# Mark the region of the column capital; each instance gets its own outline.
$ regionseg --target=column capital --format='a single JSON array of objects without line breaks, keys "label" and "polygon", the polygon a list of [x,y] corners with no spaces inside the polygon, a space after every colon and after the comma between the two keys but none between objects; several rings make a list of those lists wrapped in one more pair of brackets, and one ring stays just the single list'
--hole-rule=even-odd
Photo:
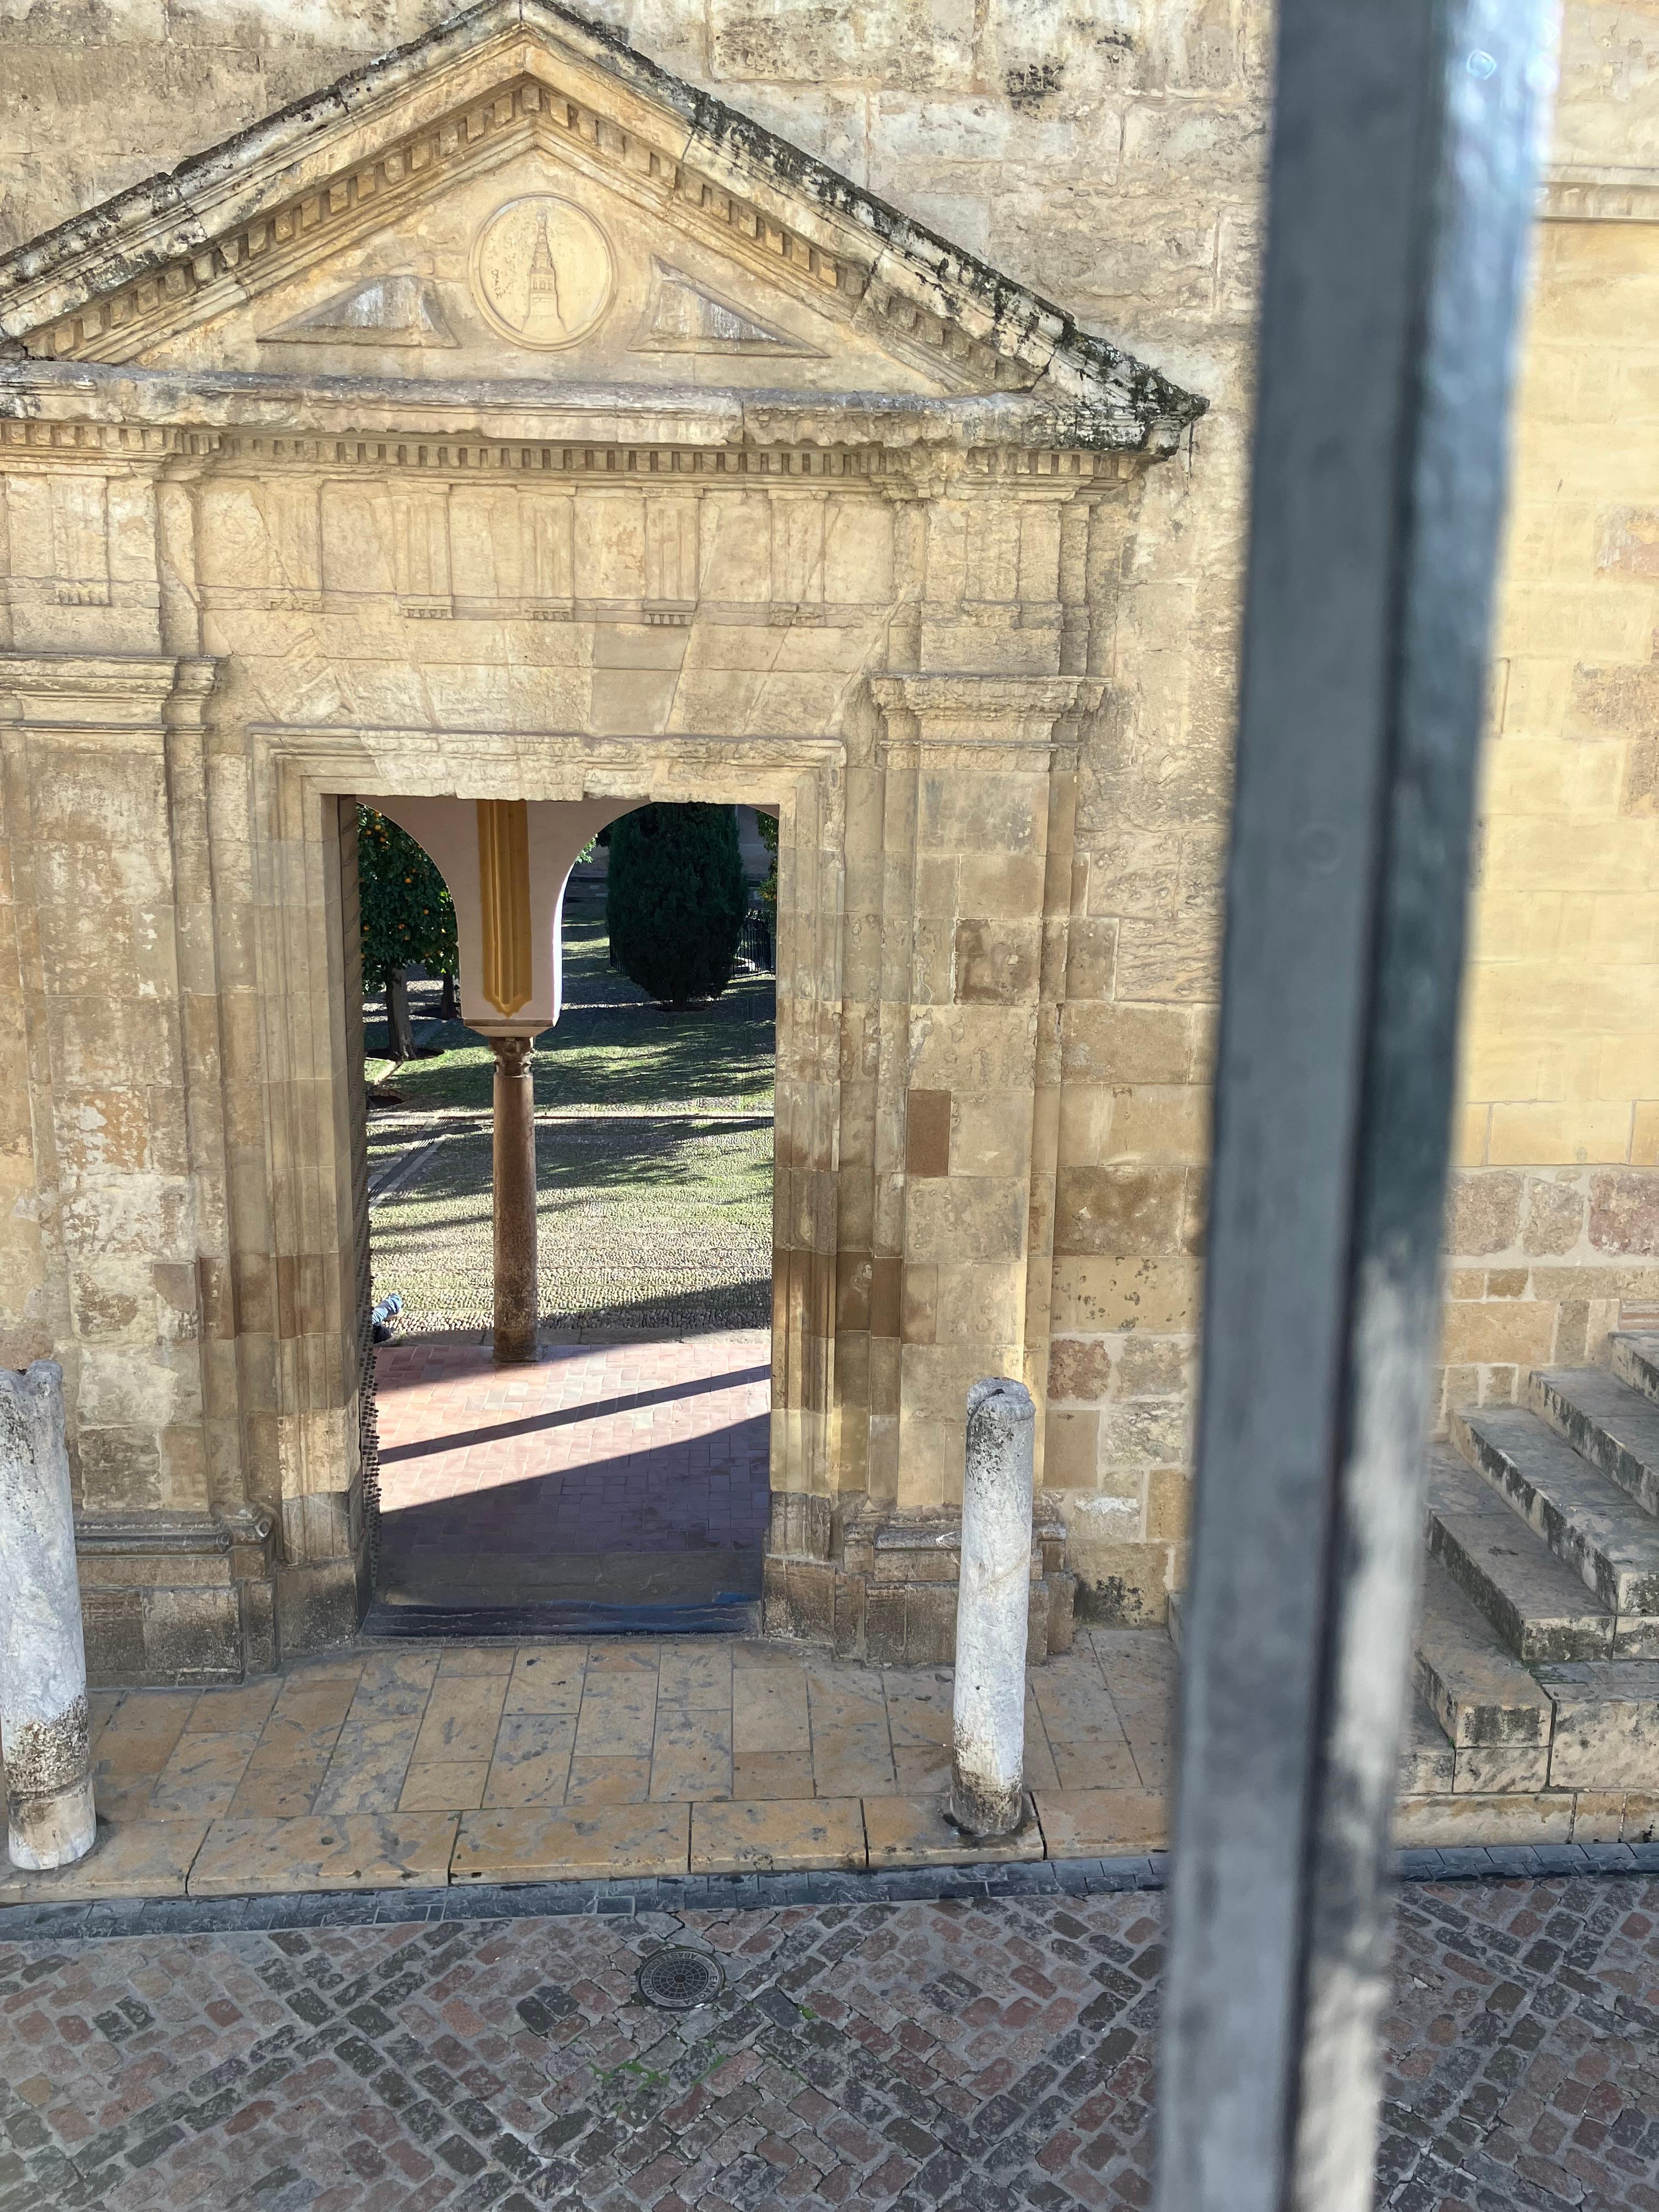
[{"label": "column capital", "polygon": [[508,1075],[520,1075],[527,1072],[533,1054],[534,1032],[514,1032],[491,1035],[489,1038],[501,1072]]},{"label": "column capital", "polygon": [[202,712],[216,676],[219,662],[211,657],[106,653],[0,652],[0,722],[63,734],[80,733],[106,740],[122,738],[159,738],[171,718]]}]

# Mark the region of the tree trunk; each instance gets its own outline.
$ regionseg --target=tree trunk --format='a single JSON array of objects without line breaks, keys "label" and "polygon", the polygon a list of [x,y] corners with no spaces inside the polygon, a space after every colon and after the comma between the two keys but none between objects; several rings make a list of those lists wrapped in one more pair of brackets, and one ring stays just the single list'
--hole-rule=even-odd
[{"label": "tree trunk", "polygon": [[397,1065],[413,1058],[415,1050],[408,994],[407,970],[401,966],[389,970],[386,991],[389,1058]]},{"label": "tree trunk", "polygon": [[452,973],[443,975],[438,1018],[444,1022],[455,1022],[460,1018],[456,976]]}]

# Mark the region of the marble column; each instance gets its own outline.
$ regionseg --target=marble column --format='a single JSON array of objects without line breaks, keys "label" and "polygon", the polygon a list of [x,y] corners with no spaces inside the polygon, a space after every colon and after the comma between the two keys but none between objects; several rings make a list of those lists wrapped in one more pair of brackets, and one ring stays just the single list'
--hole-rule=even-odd
[{"label": "marble column", "polygon": [[954,1822],[971,1836],[1000,1836],[1017,1830],[1024,1809],[1023,1771],[1027,1640],[1031,1567],[1035,1411],[1029,1392],[1018,1382],[994,1379],[977,1382],[969,1394],[953,1707],[953,1767],[949,1809]]},{"label": "marble column", "polygon": [[65,1867],[87,1855],[95,1840],[85,1661],[70,1473],[65,1443],[62,1369],[54,1362],[39,1359],[22,1373],[0,1367],[0,1748],[6,1771],[9,1856],[19,1869],[40,1870]]},{"label": "marble column", "polygon": [[525,1364],[535,1361],[538,1300],[536,1212],[537,1184],[532,1088],[533,1040],[530,1035],[497,1036],[491,1040],[495,1054],[493,1169],[494,1193],[494,1356],[497,1364]]}]

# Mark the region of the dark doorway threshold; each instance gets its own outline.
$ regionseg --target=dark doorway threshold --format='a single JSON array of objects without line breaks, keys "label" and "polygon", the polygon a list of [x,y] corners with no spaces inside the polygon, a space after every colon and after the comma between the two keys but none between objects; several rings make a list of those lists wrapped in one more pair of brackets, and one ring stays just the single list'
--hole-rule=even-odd
[{"label": "dark doorway threshold", "polygon": [[361,1625],[360,1636],[379,1640],[526,1641],[544,1638],[571,1638],[732,1635],[746,1637],[760,1633],[760,1605],[753,1595],[721,1593],[706,1601],[629,1604],[582,1601],[555,1601],[493,1606],[450,1607],[413,1603],[372,1605]]}]

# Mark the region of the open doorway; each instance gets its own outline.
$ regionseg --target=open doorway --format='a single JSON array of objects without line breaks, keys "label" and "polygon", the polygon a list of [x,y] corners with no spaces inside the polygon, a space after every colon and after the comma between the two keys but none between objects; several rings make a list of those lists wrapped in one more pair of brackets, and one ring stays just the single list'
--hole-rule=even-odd
[{"label": "open doorway", "polygon": [[539,1322],[535,1362],[501,1368],[492,1359],[491,1048],[443,1011],[436,978],[410,980],[416,1055],[391,1064],[383,993],[364,1000],[369,1190],[374,1297],[401,1301],[377,1355],[379,1498],[374,1594],[366,1630],[381,1635],[744,1632],[757,1625],[768,1515],[775,996],[773,853],[753,809],[736,814],[749,908],[729,983],[705,1006],[665,1008],[611,963],[605,909],[609,856],[602,845],[577,862],[563,901],[563,1013],[536,1042],[533,1064]]}]

